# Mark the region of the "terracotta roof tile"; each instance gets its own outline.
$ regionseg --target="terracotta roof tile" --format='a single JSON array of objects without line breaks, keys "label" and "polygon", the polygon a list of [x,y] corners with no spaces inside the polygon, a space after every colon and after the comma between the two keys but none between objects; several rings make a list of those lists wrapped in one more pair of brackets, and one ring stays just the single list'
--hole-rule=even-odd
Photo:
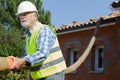
[{"label": "terracotta roof tile", "polygon": [[[56,27],[56,31],[59,33],[66,31],[77,29],[80,28],[78,29],[83,28],[84,28],[96,25],[96,21],[97,22],[99,18],[93,18],[89,20],[88,21],[82,22],[73,21],[73,24],[66,24],[65,26],[65,24],[59,27]],[[106,16],[102,16],[104,20],[103,23],[106,23],[108,19],[109,22],[110,20],[110,19],[120,16],[120,12],[114,12]]]}]

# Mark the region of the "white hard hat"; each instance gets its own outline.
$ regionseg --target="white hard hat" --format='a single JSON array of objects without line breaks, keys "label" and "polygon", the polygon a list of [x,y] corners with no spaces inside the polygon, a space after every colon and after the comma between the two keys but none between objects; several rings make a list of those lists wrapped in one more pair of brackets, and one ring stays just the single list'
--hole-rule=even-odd
[{"label": "white hard hat", "polygon": [[38,12],[35,6],[32,2],[28,1],[24,1],[20,3],[17,10],[17,14],[15,15],[18,15],[22,13],[29,12],[34,12],[32,11]]}]

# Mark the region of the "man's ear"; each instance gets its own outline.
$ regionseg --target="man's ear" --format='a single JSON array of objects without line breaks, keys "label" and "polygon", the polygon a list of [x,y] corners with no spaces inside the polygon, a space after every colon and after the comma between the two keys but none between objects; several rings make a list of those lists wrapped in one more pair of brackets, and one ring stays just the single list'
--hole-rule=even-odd
[{"label": "man's ear", "polygon": [[37,17],[37,12],[34,12],[34,16]]}]

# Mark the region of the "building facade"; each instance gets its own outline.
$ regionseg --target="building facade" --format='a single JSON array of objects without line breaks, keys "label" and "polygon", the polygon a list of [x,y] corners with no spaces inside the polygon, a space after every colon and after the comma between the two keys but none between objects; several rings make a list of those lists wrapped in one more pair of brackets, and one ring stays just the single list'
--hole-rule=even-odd
[{"label": "building facade", "polygon": [[[70,73],[65,76],[65,80],[120,80],[120,18],[119,14],[113,14],[115,15],[110,14],[112,15],[102,17],[105,18],[101,21],[99,30],[98,31],[97,35],[96,39],[97,38],[91,51],[86,59],[79,68],[71,73]],[[98,20],[98,18],[94,18],[96,19],[91,19],[85,22],[77,23],[79,22],[74,21],[73,24],[69,25],[64,25],[56,29],[58,34],[58,37],[63,54],[65,58],[67,66],[69,66],[76,62],[76,61],[82,54],[86,48],[93,34],[96,27],[96,24]]]}]

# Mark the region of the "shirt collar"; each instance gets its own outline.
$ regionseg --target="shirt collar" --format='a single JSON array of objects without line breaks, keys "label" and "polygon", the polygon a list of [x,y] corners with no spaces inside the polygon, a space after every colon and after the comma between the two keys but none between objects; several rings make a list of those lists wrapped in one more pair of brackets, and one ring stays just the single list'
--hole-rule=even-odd
[{"label": "shirt collar", "polygon": [[35,29],[40,22],[38,20],[29,31],[31,35],[34,29]]}]

